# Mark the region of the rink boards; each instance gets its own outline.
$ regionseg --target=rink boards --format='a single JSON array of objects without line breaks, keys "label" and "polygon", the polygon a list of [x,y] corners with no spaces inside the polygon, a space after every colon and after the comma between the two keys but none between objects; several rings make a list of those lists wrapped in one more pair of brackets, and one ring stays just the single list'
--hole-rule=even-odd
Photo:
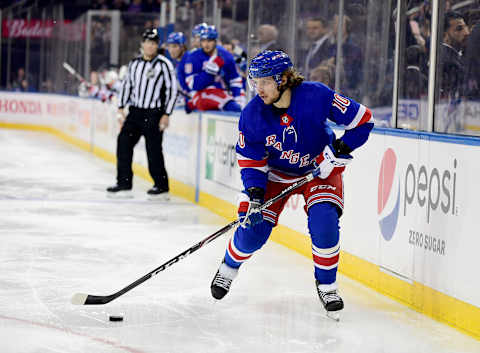
[{"label": "rink boards", "polygon": [[[342,251],[340,271],[417,310],[480,338],[480,284],[476,279],[476,269],[480,267],[480,258],[477,254],[480,244],[480,238],[477,234],[477,201],[480,197],[480,192],[473,179],[480,174],[480,139],[380,128],[375,130],[366,145],[354,153],[354,160],[344,174],[345,190],[345,211],[341,221],[341,239]],[[238,117],[221,113],[186,114],[182,109],[176,109],[171,119],[171,124],[164,138],[164,152],[173,192],[231,219],[235,217],[235,197],[242,187],[235,152]],[[111,162],[115,162],[116,139],[119,129],[115,108],[100,101],[57,95],[7,93],[3,91],[0,96],[0,127],[41,130],[52,133]],[[309,257],[311,253],[302,196],[294,195],[289,200],[272,237],[276,241]],[[135,149],[135,174],[149,179],[143,138]]]}]

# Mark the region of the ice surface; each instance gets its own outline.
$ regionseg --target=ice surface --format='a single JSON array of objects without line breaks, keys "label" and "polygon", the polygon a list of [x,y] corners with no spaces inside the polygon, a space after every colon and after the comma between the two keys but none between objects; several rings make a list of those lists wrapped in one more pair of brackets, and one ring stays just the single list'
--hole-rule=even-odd
[{"label": "ice surface", "polygon": [[[151,186],[143,180],[135,179],[133,200],[113,200],[106,197],[104,188],[114,183],[115,167],[51,136],[40,133],[0,129],[0,330],[0,349],[1,353],[76,352],[162,352],[166,353],[303,352],[480,352],[480,343],[456,330],[421,315],[343,276],[339,276],[339,285],[346,305],[339,324],[325,317],[315,291],[312,261],[270,241],[243,266],[228,295],[218,303],[210,297],[210,282],[222,258],[228,235],[220,238],[119,298],[104,306],[74,306],[70,301],[73,294],[79,292],[100,295],[111,294],[147,273],[226,224],[225,220],[176,196],[168,202],[148,202],[145,191]],[[108,315],[124,315],[124,322],[109,322]]]}]

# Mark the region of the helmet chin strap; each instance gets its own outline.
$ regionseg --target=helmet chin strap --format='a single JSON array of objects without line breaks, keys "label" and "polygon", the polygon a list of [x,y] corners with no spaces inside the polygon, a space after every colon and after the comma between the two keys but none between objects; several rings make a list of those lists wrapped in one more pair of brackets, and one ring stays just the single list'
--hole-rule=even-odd
[{"label": "helmet chin strap", "polygon": [[282,87],[278,87],[279,93],[279,94],[278,98],[274,101],[273,102],[272,104],[274,104],[278,102],[281,98],[286,89],[286,87],[284,86]]}]

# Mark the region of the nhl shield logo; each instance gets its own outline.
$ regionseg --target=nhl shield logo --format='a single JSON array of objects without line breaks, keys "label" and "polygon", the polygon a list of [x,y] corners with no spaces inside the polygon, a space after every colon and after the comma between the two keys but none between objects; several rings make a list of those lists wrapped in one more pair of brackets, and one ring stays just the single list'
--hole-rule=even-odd
[{"label": "nhl shield logo", "polygon": [[286,126],[289,127],[293,120],[293,118],[286,113],[282,115],[281,115],[280,119],[280,123],[282,126]]},{"label": "nhl shield logo", "polygon": [[154,68],[149,68],[151,69],[148,69],[146,73],[146,77],[149,79],[153,79],[155,77],[155,73],[156,73]]}]

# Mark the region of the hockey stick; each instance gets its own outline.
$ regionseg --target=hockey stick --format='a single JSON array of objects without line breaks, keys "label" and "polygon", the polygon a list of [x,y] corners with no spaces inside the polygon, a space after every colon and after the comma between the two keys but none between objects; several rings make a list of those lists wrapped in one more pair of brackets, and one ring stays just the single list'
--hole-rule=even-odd
[{"label": "hockey stick", "polygon": [[75,69],[66,62],[64,62],[63,65],[64,68],[72,75],[78,80],[83,83],[88,83]]},{"label": "hockey stick", "polygon": [[[101,296],[79,293],[74,294],[71,300],[72,304],[79,305],[91,305],[106,304],[124,294],[181,260],[235,227],[239,224],[239,220],[237,219],[207,237],[155,269],[124,288],[110,295]],[[315,178],[318,174],[314,172],[310,174],[286,188],[281,193],[265,202],[259,209],[264,210],[276,202],[290,194],[293,190],[297,189]]]}]

